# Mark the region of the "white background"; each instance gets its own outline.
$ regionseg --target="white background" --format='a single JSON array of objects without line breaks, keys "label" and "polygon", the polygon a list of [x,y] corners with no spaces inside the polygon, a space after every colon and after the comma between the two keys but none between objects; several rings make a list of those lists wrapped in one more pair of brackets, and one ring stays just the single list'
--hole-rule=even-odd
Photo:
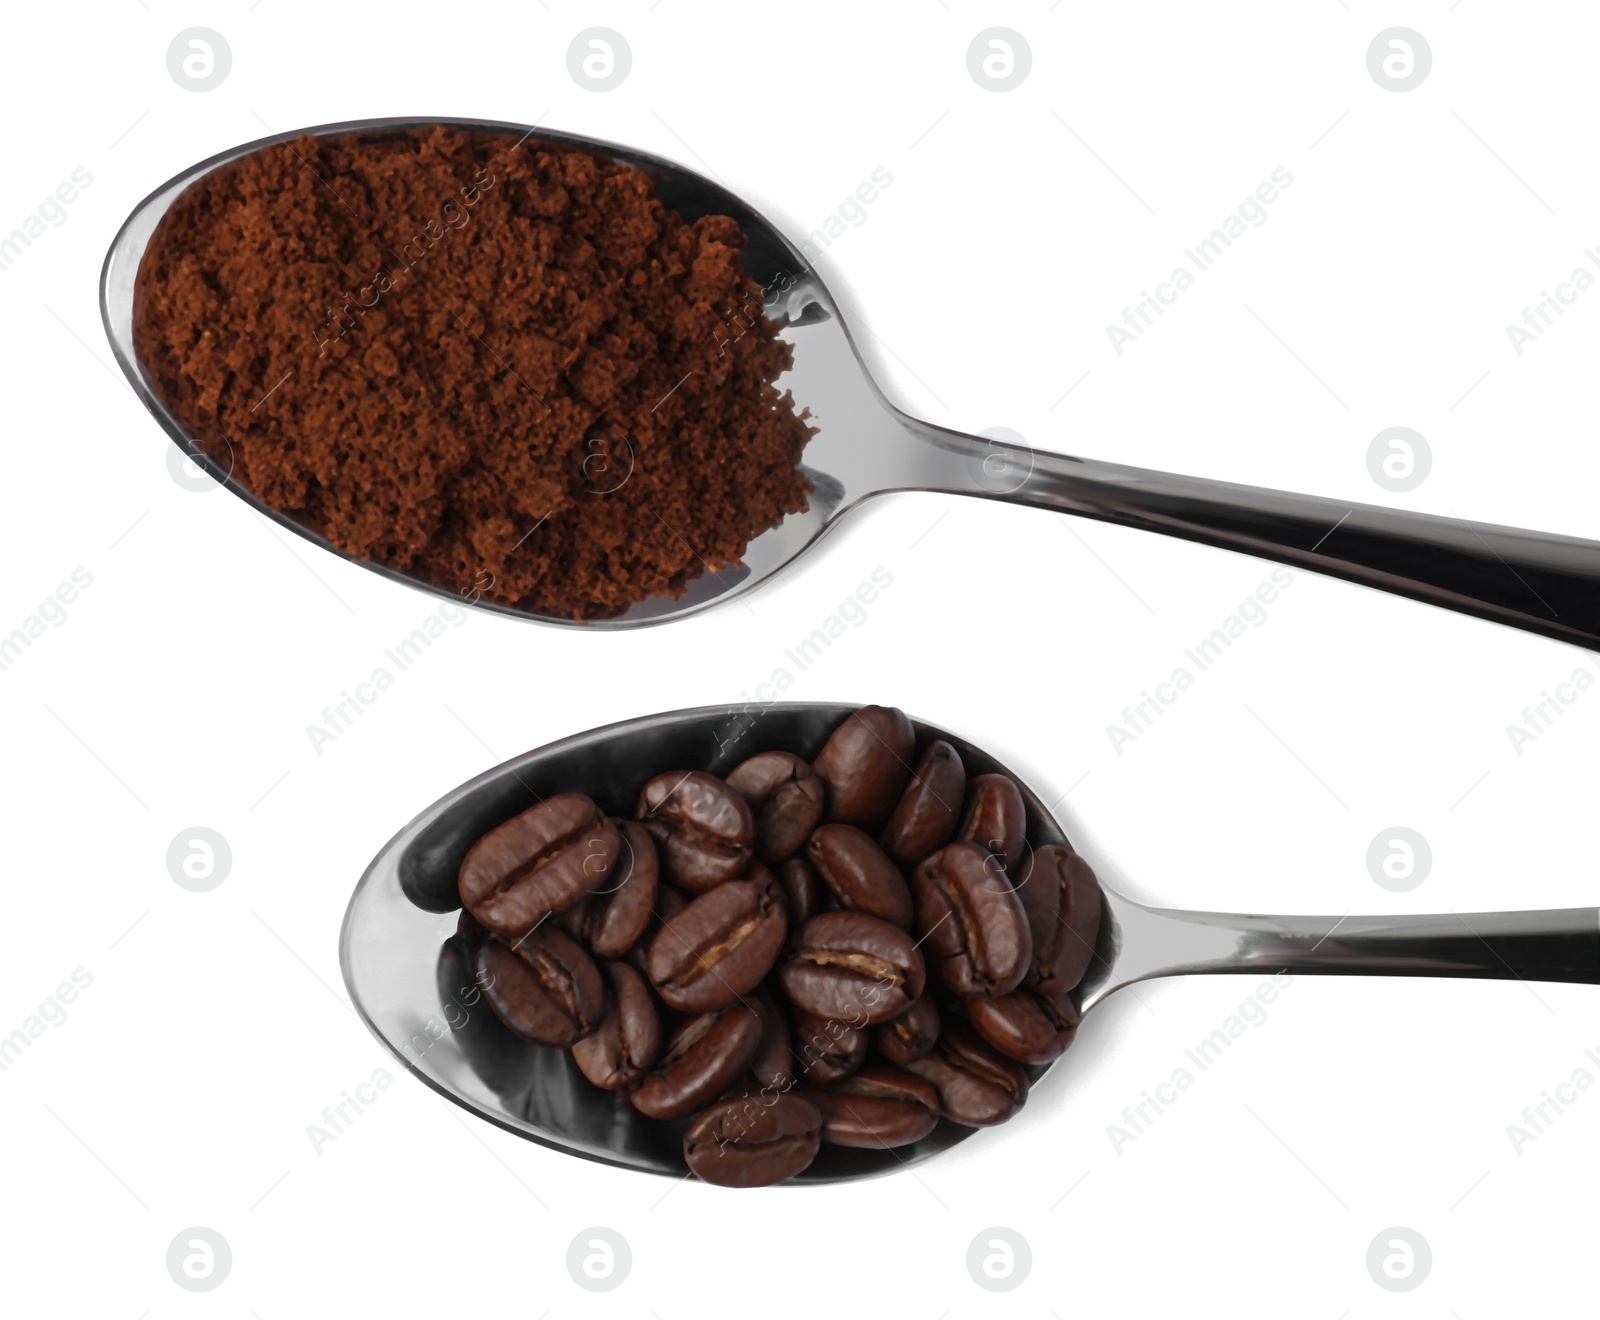
[{"label": "white background", "polygon": [[[1594,377],[1600,292],[1589,292],[1520,357],[1504,330],[1600,243],[1595,12],[1576,3],[1516,11],[1484,1],[1224,6],[926,2],[743,7],[640,3],[394,6],[117,0],[100,6],[10,5],[2,60],[9,134],[0,227],[9,232],[80,165],[94,182],[0,279],[6,446],[0,634],[82,566],[94,583],[0,679],[9,864],[0,1035],[20,1026],[80,966],[94,984],[1,1075],[7,1312],[121,1316],[420,1314],[449,1306],[513,1315],[694,1315],[846,1308],[918,1316],[1241,1313],[1494,1316],[1573,1306],[1588,1296],[1600,1091],[1590,1090],[1518,1154],[1505,1129],[1600,1048],[1593,988],[1300,977],[1218,1065],[1119,1154],[1106,1131],[1254,988],[1254,977],[1161,981],[1113,998],[1017,1120],[910,1174],[865,1185],[736,1193],[611,1170],[546,1151],[478,1122],[401,1073],[344,1002],[335,938],[354,880],[392,832],[441,793],[509,755],[599,723],[749,692],[877,566],[894,585],[788,696],[895,704],[983,741],[1030,776],[1104,880],[1134,897],[1181,906],[1328,913],[1556,907],[1600,902],[1592,835],[1600,690],[1517,755],[1505,728],[1592,655],[1301,572],[1268,616],[1118,756],[1105,731],[1268,575],[1263,562],[1015,507],[921,495],[878,501],[744,608],[629,634],[586,634],[479,616],[452,631],[319,756],[305,729],[436,607],[432,601],[280,536],[227,493],[189,493],[167,473],[167,442],[114,370],[97,312],[96,275],[115,228],[147,191],[196,160],[269,131],[366,116],[435,113],[543,123],[649,149],[715,173],[798,238],[883,166],[894,182],[822,259],[824,278],[861,314],[883,386],[909,410],[955,428],[1012,427],[1035,445],[1219,478],[1599,537]],[[1268,216],[1120,357],[1104,330],[1280,165],[1295,177]],[[633,1273],[604,1297],[579,1290],[563,1263],[574,1234],[600,1223],[627,1237]],[[1426,435],[1435,466],[1417,491],[1390,495],[1367,476],[1367,443],[1395,424]],[[235,1263],[218,1291],[191,1296],[166,1274],[167,1243],[192,1224],[222,1233]],[[1405,1296],[1378,1289],[1363,1262],[1375,1233],[1407,1225],[1432,1244],[1432,1275]],[[998,1224],[1031,1242],[1032,1275],[1004,1296],[980,1291],[964,1266],[969,1241]],[[1364,62],[1373,35],[1399,23],[1426,35],[1434,69],[1414,92],[1380,90]],[[1420,889],[1389,894],[1366,871],[1368,842],[1397,823],[1422,832],[1435,859]],[[634,67],[619,89],[595,95],[567,75],[567,43],[592,24],[624,34]],[[968,42],[995,23],[1027,38],[1033,71],[1014,92],[986,92],[966,72]],[[166,873],[168,842],[199,824],[230,841],[233,870],[212,893],[185,892]],[[167,44],[193,24],[224,34],[234,67],[218,89],[195,95],[167,74]],[[305,1128],[382,1065],[397,1079],[339,1140],[314,1153]]]}]

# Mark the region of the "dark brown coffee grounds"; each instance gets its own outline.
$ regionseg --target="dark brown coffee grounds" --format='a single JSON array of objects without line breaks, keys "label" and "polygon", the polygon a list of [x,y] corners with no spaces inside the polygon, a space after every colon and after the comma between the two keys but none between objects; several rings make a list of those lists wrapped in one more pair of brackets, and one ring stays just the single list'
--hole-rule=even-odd
[{"label": "dark brown coffee grounds", "polygon": [[563,618],[602,618],[740,559],[750,538],[806,505],[807,483],[796,466],[810,429],[774,384],[792,354],[760,312],[760,292],[739,266],[744,236],[728,216],[684,221],[656,200],[648,177],[632,167],[558,144],[437,127],[302,138],[267,148],[202,177],[176,200],[155,230],[137,275],[134,320],[137,355],[153,389],[182,426],[243,488],[347,553],[448,589]]}]

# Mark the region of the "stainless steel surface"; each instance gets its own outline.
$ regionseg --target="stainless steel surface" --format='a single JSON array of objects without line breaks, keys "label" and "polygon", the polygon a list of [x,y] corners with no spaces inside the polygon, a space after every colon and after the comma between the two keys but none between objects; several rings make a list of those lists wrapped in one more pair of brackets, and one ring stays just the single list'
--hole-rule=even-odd
[{"label": "stainless steel surface", "polygon": [[[653,715],[580,734],[511,760],[445,795],[403,828],[374,859],[354,890],[341,931],[341,967],[355,1007],[376,1036],[420,1079],[461,1106],[530,1140],[579,1156],[650,1172],[683,1176],[678,1144],[682,1126],[645,1122],[614,1096],[588,1085],[564,1053],[525,1045],[511,1036],[474,995],[456,930],[455,872],[466,847],[484,831],[556,790],[582,788],[613,814],[629,815],[643,781],[661,771],[682,767],[721,773],[760,749],[783,748],[811,757],[852,706],[787,703],[704,708]],[[1091,1010],[1124,985],[1176,974],[1269,972],[1283,967],[1298,973],[1463,976],[1600,983],[1600,909],[1516,913],[1477,913],[1379,918],[1233,915],[1152,909],[1106,890],[1106,910],[1082,1000]],[[906,1149],[876,1152],[827,1147],[800,1182],[827,1182],[888,1172],[925,1160],[974,1133],[943,1122],[928,1139]],[[1028,809],[1030,846],[1069,842],[1040,797],[1008,767],[954,732],[915,720],[919,742],[942,736],[958,748],[971,773],[1004,772],[1019,780]]]},{"label": "stainless steel surface", "polygon": [[1317,974],[1460,977],[1600,984],[1600,908],[1385,916],[1276,916],[1194,912],[1149,908],[1106,890],[1115,931],[1115,956],[1086,979],[1085,1008],[1093,1007],[1116,990],[1139,981],[1174,975],[1204,973],[1256,973],[1286,970],[1298,975]]},{"label": "stainless steel surface", "polygon": [[[1135,527],[1272,559],[1585,646],[1600,645],[1600,542],[1170,474],[994,443],[931,425],[903,413],[884,398],[863,365],[840,308],[804,257],[773,225],[724,188],[675,163],[618,145],[540,127],[536,137],[590,148],[634,165],[653,177],[663,201],[687,217],[723,212],[736,218],[750,237],[744,265],[766,292],[767,309],[795,350],[793,369],[777,382],[812,412],[818,430],[803,459],[816,487],[810,507],[752,541],[742,566],[700,577],[680,599],[653,598],[593,627],[628,627],[676,619],[757,588],[814,542],[846,512],[877,494],[907,490],[942,491],[1006,500]],[[229,479],[228,467],[199,451],[155,398],[137,365],[132,344],[132,290],[138,264],[157,221],[184,187],[217,166],[280,139],[254,141],[202,162],[158,189],[137,208],[114,240],[102,274],[102,312],[113,350],[135,391],[179,447],[259,511],[332,551],[325,541],[260,503]],[[440,123],[523,136],[536,131],[521,125],[452,119],[375,119],[299,130],[320,134]],[[364,565],[397,581],[453,599],[471,593],[472,583],[432,588],[391,570]],[[480,607],[565,627],[574,623],[478,601]]]}]

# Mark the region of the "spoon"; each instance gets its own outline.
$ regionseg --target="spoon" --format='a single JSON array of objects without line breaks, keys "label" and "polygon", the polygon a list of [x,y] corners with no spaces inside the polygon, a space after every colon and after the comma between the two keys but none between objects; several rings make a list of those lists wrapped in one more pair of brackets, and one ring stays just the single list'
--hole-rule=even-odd
[{"label": "spoon", "polygon": [[[545,128],[476,120],[395,118],[344,122],[299,131],[318,135],[439,125],[564,143],[610,156],[649,175],[663,203],[689,220],[711,213],[732,216],[748,236],[743,266],[764,291],[766,312],[794,348],[794,368],[779,379],[820,429],[807,447],[802,469],[815,487],[809,507],[752,540],[741,564],[700,575],[680,597],[654,596],[591,628],[629,627],[681,618],[752,590],[793,561],[846,513],[874,496],[897,491],[937,491],[998,499],[1134,527],[1272,559],[1585,646],[1600,644],[1600,542],[1141,469],[972,437],[911,417],[886,400],[865,368],[839,305],[803,256],[777,228],[727,189],[676,163],[626,147]],[[132,308],[135,277],[147,243],[166,210],[188,185],[221,165],[298,134],[253,141],[199,163],[158,188],[136,208],[114,239],[101,274],[101,310],[113,351],[135,392],[178,446],[197,464],[262,514],[335,553],[327,541],[231,482],[229,469],[195,445],[156,397],[134,356]],[[492,603],[462,592],[480,608],[568,627],[575,622]],[[456,594],[380,565],[356,561],[385,576],[454,601]]]},{"label": "spoon", "polygon": [[[484,832],[554,792],[581,789],[612,815],[629,816],[643,782],[668,769],[702,769],[719,776],[758,750],[785,749],[810,759],[854,707],[840,704],[780,703],[699,708],[641,717],[570,737],[510,760],[450,792],[407,824],[374,858],[350,898],[340,937],[341,968],[355,1008],[374,1034],[413,1074],[463,1108],[531,1141],[601,1163],[682,1177],[681,1129],[646,1120],[617,1095],[589,1085],[565,1051],[528,1045],[511,1035],[475,995],[464,942],[457,934],[456,870],[467,848]],[[1079,991],[1087,1013],[1123,987],[1157,977],[1206,972],[1440,976],[1600,983],[1600,909],[1376,917],[1262,916],[1157,909],[1133,901],[1103,886],[1103,913],[1094,960]],[[977,1132],[943,1120],[930,1136],[910,1147],[877,1151],[826,1146],[796,1182],[830,1182],[886,1173],[927,1159]],[[1027,807],[1030,846],[1068,843],[1040,796],[990,754],[948,730],[913,719],[919,747],[939,737],[955,745],[970,775],[1004,772],[1018,783]],[[1049,1070],[1033,1068],[1036,1083]]]}]

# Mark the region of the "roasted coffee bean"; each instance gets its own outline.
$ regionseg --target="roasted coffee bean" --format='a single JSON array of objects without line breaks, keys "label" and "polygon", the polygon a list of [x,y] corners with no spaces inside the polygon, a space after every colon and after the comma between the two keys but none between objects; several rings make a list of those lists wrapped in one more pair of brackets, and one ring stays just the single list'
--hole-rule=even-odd
[{"label": "roasted coffee bean", "polygon": [[695,895],[743,875],[753,857],[754,818],[745,799],[719,779],[700,771],[673,771],[651,778],[640,794],[636,815],[663,845],[666,878]]},{"label": "roasted coffee bean", "polygon": [[956,749],[946,741],[937,740],[930,744],[915,768],[881,836],[880,842],[887,854],[898,864],[909,869],[949,842],[955,835],[966,794],[966,776],[964,766]]},{"label": "roasted coffee bean", "polygon": [[603,888],[589,900],[585,928],[589,946],[596,956],[608,959],[619,959],[638,943],[648,928],[654,912],[659,874],[659,862],[654,840],[636,821],[616,821],[622,839],[621,858]]},{"label": "roasted coffee bean", "polygon": [[966,812],[955,837],[977,843],[1002,860],[1004,870],[1010,876],[1022,860],[1026,846],[1026,808],[1020,791],[1012,780],[1001,774],[985,774],[974,778],[969,785]]},{"label": "roasted coffee bean", "polygon": [[463,903],[488,930],[515,937],[526,933],[551,914],[570,907],[586,893],[603,886],[619,855],[622,837],[589,797],[580,793],[563,793],[551,797],[486,833],[469,849],[459,868],[458,885]]},{"label": "roasted coffee bean", "polygon": [[[803,923],[794,919],[791,895],[788,887],[760,862],[753,862],[745,878],[749,882],[755,884],[771,895],[776,906],[783,912],[786,923],[784,951],[792,950],[798,938],[799,931]],[[825,892],[825,888],[812,872],[812,880],[818,890]],[[789,859],[795,861],[804,859]]]},{"label": "roasted coffee bean", "polygon": [[[435,983],[450,1044],[473,1075],[492,1091],[502,1094],[526,1094],[536,1075],[550,1065],[548,1050],[529,1048],[505,1026],[499,1015],[489,1008],[476,977],[478,943],[459,935],[446,939],[439,948]],[[403,1045],[409,1059],[430,1048],[430,1037],[440,1029],[437,1022],[428,1022]]]},{"label": "roasted coffee bean", "polygon": [[488,940],[478,951],[474,970],[476,981],[494,1012],[516,1034],[533,1043],[566,1048],[586,1036],[598,1025],[606,1007],[602,979],[592,960],[571,937],[547,924],[509,944],[497,939]]},{"label": "roasted coffee bean", "polygon": [[779,750],[769,750],[752,755],[723,776],[724,782],[743,796],[755,811],[783,784],[811,777],[811,768],[804,759],[792,753]]},{"label": "roasted coffee bean", "polygon": [[966,1006],[972,1026],[990,1045],[1008,1057],[1028,1064],[1046,1064],[1054,1061],[1071,1045],[1082,1014],[1070,996],[1053,997],[1024,986],[1004,996],[968,1000]]},{"label": "roasted coffee bean", "polygon": [[852,825],[830,824],[819,827],[805,844],[805,854],[833,894],[840,908],[879,918],[904,929],[910,929],[914,915],[911,893],[901,872],[888,855],[865,833]]},{"label": "roasted coffee bean", "polygon": [[762,1020],[762,1033],[757,1053],[749,1068],[751,1076],[764,1087],[786,1090],[794,1083],[790,1030],[787,1015],[763,992],[749,1000]]},{"label": "roasted coffee bean", "polygon": [[457,933],[469,940],[475,942],[486,938],[490,933],[471,913],[469,909],[463,907],[460,912],[457,925]]},{"label": "roasted coffee bean", "polygon": [[828,1088],[809,1088],[802,1094],[818,1108],[822,1117],[822,1141],[839,1146],[879,1149],[909,1145],[928,1135],[938,1123],[940,1111],[939,1095],[932,1083],[900,1069],[878,1065],[867,1067]]},{"label": "roasted coffee bean", "polygon": [[997,1054],[966,1024],[957,1019],[951,1022],[943,1033],[937,1050],[942,1050],[943,1056],[953,1064],[972,1074],[983,1077],[1012,1094],[1019,1106],[1025,1099],[1030,1086],[1027,1074],[1017,1063]]},{"label": "roasted coffee bean", "polygon": [[655,917],[660,924],[664,924],[672,919],[686,907],[690,900],[682,891],[666,883],[660,883],[657,887],[655,910]]},{"label": "roasted coffee bean", "polygon": [[886,821],[897,802],[909,774],[915,746],[915,733],[909,720],[899,709],[871,706],[852,713],[838,726],[813,762],[814,773],[823,781],[828,792],[825,819],[875,831]]},{"label": "roasted coffee bean", "polygon": [[1031,934],[1022,902],[987,850],[977,843],[957,841],[925,860],[913,872],[912,887],[917,909],[917,929],[925,942],[930,964],[944,984],[961,996],[990,996],[1008,993],[1020,983],[1032,956]]},{"label": "roasted coffee bean", "polygon": [[777,873],[785,892],[790,925],[789,938],[791,945],[798,937],[799,932],[809,918],[823,910],[827,889],[813,867],[802,855],[788,859],[779,866]]},{"label": "roasted coffee bean", "polygon": [[683,1144],[685,1162],[696,1176],[707,1183],[731,1187],[752,1187],[772,1185],[800,1173],[812,1162],[819,1148],[821,1117],[815,1105],[793,1093],[771,1095],[746,1091],[723,1099],[697,1115],[685,1134]]},{"label": "roasted coffee bean", "polygon": [[793,1054],[799,1077],[812,1084],[824,1085],[836,1082],[858,1069],[864,1062],[870,1042],[869,1033],[861,1028],[849,1026],[835,1019],[819,1019],[800,1013],[795,1021]]},{"label": "roasted coffee bean", "polygon": [[933,1049],[940,1033],[940,1015],[930,993],[925,993],[902,1014],[874,1028],[876,1046],[881,1054],[892,1063],[903,1064],[925,1056]]},{"label": "roasted coffee bean", "polygon": [[728,881],[696,899],[656,934],[650,946],[649,977],[666,1005],[681,1011],[700,1012],[720,1007],[751,991],[771,969],[783,947],[787,921],[771,890],[746,880]]},{"label": "roasted coffee bean", "polygon": [[806,923],[794,953],[780,966],[777,979],[790,1000],[804,1013],[817,1018],[865,1028],[903,1013],[923,991],[926,976],[922,956],[908,933],[884,921],[858,913],[841,911],[820,914]]},{"label": "roasted coffee bean", "polygon": [[602,1020],[594,1032],[571,1046],[574,1061],[591,1083],[608,1090],[626,1090],[639,1082],[657,1060],[662,1044],[662,1025],[646,980],[626,962],[610,962],[603,967],[611,988]]},{"label": "roasted coffee bean", "polygon": [[628,961],[648,978],[648,966],[649,950],[655,933],[688,905],[689,899],[680,891],[663,881],[657,884],[655,908],[652,921],[645,937],[635,944],[626,956]]},{"label": "roasted coffee bean", "polygon": [[1060,996],[1078,986],[1093,958],[1101,917],[1101,893],[1093,871],[1081,856],[1057,844],[1038,848],[1019,874],[1017,891],[1028,917],[1033,939],[1033,956],[1024,982],[1046,996]]},{"label": "roasted coffee bean", "polygon": [[549,916],[548,921],[570,935],[582,945],[588,945],[588,922],[592,906],[593,895],[586,893],[570,906]]},{"label": "roasted coffee bean", "polygon": [[921,1059],[903,1065],[907,1071],[931,1083],[938,1092],[941,1115],[965,1126],[990,1126],[1009,1119],[1022,1107],[1028,1091],[1028,1078],[1019,1064],[993,1050],[963,1022],[947,1023],[933,1052]]},{"label": "roasted coffee bean", "polygon": [[768,864],[776,864],[796,853],[821,819],[825,797],[823,782],[814,776],[811,766],[801,758],[784,751],[768,751],[749,758],[724,777],[727,784],[747,800],[756,820],[756,855]]},{"label": "roasted coffee bean", "polygon": [[789,915],[789,905],[787,892],[779,880],[765,865],[758,861],[753,861],[742,878],[745,882],[753,884],[770,896],[774,904],[783,914],[787,922]]},{"label": "roasted coffee bean", "polygon": [[630,1097],[635,1108],[648,1117],[659,1119],[678,1118],[694,1112],[728,1089],[748,1068],[760,1046],[762,1023],[755,1009],[737,1001],[722,1009],[697,1015],[684,1021],[670,1034],[661,1057]]}]

